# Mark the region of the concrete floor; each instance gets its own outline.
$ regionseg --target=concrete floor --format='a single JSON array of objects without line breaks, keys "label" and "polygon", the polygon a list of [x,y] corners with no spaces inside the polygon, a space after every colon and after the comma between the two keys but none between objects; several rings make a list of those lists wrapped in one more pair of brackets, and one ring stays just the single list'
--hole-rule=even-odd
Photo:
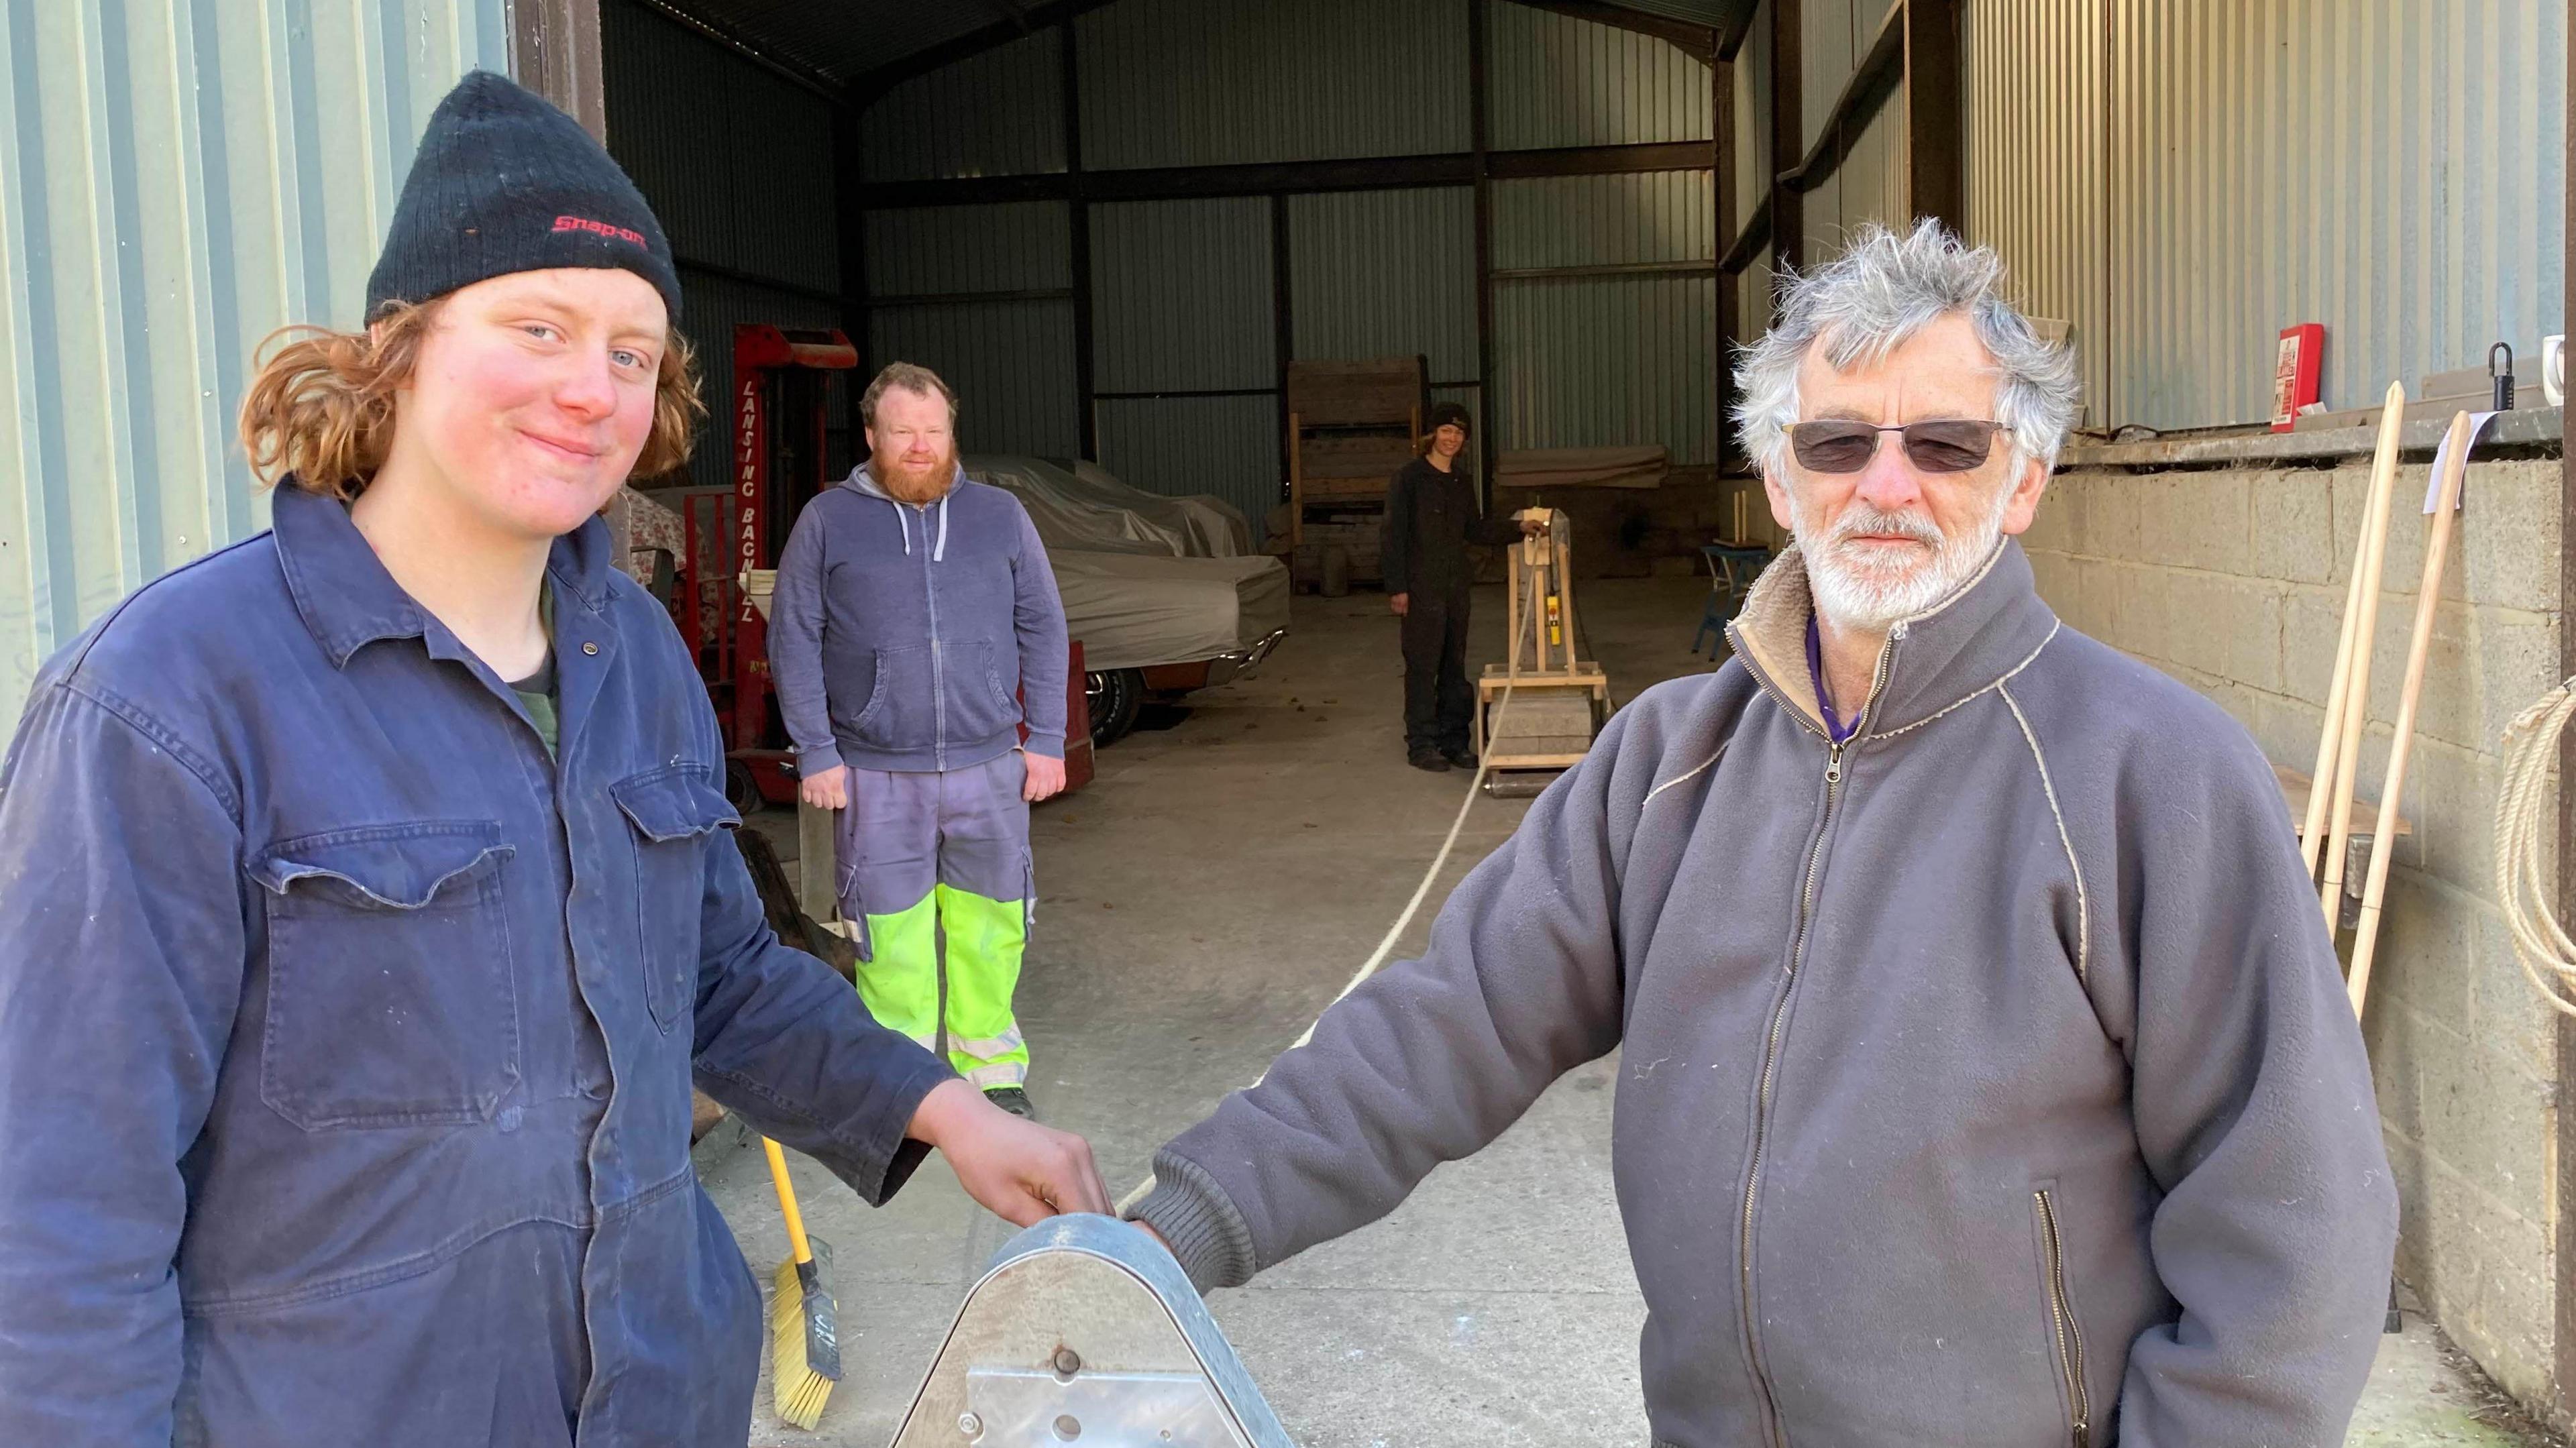
[{"label": "concrete floor", "polygon": [[[1041,906],[1019,1000],[1037,1064],[1030,1086],[1045,1120],[1089,1137],[1114,1193],[1143,1178],[1153,1149],[1258,1074],[1312,1019],[1391,924],[1447,830],[1466,778],[1413,771],[1401,759],[1396,631],[1379,594],[1297,599],[1294,633],[1258,679],[1209,692],[1101,754],[1092,785],[1035,815]],[[1214,1312],[1295,1440],[1308,1448],[1645,1442],[1634,1347],[1643,1316],[1609,1180],[1610,1062],[1572,1072],[1491,1149],[1435,1173],[1394,1216],[1212,1299]],[[800,1197],[813,1230],[833,1242],[847,1374],[816,1434],[782,1427],[761,1413],[752,1444],[882,1445],[890,1440],[964,1293],[1011,1229],[970,1202],[935,1157],[887,1209],[868,1210],[815,1166],[795,1158]],[[2388,1339],[2349,1444],[2506,1445],[2537,1441],[2498,1427],[2494,1393],[2459,1369],[2427,1322],[2410,1316],[2408,1333]],[[1585,626],[1623,701],[1653,681],[1711,667],[1685,651],[1707,584],[1662,578],[1588,585]],[[757,1145],[729,1121],[699,1146],[705,1183],[763,1275],[786,1249]],[[1521,818],[1526,802],[1478,800],[1454,857],[1399,953],[1418,952],[1437,902]],[[1502,598],[1491,588],[1478,598],[1479,657],[1502,656]],[[793,861],[793,816],[775,810],[755,821]]]}]

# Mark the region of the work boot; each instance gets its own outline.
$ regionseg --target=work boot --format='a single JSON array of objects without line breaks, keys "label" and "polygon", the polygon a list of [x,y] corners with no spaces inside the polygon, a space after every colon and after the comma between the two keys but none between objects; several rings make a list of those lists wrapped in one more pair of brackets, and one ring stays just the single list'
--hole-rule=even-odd
[{"label": "work boot", "polygon": [[1407,758],[1412,767],[1429,772],[1447,772],[1451,767],[1450,762],[1435,750],[1426,748],[1412,751]]},{"label": "work boot", "polygon": [[1441,752],[1444,758],[1455,768],[1463,770],[1474,770],[1480,767],[1481,762],[1475,752],[1462,743],[1443,748]]},{"label": "work boot", "polygon": [[1016,1086],[988,1088],[984,1093],[992,1103],[1009,1113],[1024,1119],[1035,1120],[1034,1105],[1024,1089]]}]

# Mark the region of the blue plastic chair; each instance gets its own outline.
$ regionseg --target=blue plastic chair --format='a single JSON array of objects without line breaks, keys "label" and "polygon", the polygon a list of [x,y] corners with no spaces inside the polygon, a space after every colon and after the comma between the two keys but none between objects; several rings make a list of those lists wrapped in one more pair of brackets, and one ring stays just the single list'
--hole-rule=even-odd
[{"label": "blue plastic chair", "polygon": [[1712,588],[1691,647],[1693,654],[1701,653],[1703,639],[1707,641],[1707,654],[1714,662],[1727,623],[1740,608],[1752,585],[1771,557],[1770,549],[1762,544],[1703,544],[1701,551],[1711,570]]}]

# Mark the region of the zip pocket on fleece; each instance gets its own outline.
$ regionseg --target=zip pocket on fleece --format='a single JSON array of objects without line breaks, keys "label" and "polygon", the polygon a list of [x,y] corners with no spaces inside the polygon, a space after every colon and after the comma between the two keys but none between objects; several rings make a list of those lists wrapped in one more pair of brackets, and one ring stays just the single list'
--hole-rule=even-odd
[{"label": "zip pocket on fleece", "polygon": [[2081,1329],[2068,1290],[2057,1199],[2049,1187],[2034,1189],[2033,1198],[2040,1238],[2045,1291],[2061,1379],[2066,1391],[2073,1448],[2090,1448],[2091,1430]]}]

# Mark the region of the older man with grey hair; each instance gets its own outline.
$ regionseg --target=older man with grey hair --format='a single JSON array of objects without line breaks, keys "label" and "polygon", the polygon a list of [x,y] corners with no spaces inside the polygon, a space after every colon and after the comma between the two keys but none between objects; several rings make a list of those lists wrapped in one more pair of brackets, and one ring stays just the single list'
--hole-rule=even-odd
[{"label": "older man with grey hair", "polygon": [[2029,526],[2074,410],[2072,364],[2002,299],[2000,262],[1927,223],[1905,236],[1867,227],[1839,260],[1784,284],[1775,329],[1741,358],[1739,423],[1779,518],[1798,536],[1748,599],[1724,667],[1641,695],[1447,902],[1424,957],[1394,967],[1327,1011],[1312,1039],[1157,1155],[1157,1188],[1136,1210],[1205,1288],[1230,1284],[1391,1211],[1430,1169],[1491,1142],[1562,1072],[1621,1047],[1612,1172],[1649,1315],[1642,1347],[1646,1410],[1658,1445],[2051,1445],[2193,1448],[2339,1444],[2372,1361],[2397,1219],[2366,1058],[2269,766],[2241,729],[2198,695],[2059,623],[2013,538]]}]

